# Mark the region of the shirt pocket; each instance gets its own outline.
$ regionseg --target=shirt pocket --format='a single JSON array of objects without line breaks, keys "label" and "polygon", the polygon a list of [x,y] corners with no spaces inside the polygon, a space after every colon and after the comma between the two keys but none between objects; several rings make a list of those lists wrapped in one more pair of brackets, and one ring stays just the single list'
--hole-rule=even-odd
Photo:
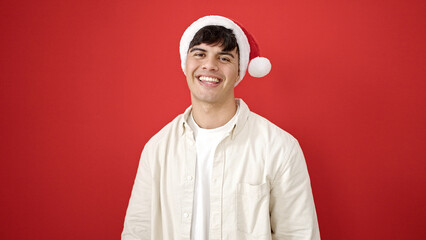
[{"label": "shirt pocket", "polygon": [[236,199],[237,197],[237,227],[239,231],[246,233],[254,237],[265,237],[270,236],[271,232],[270,223],[269,204],[270,196],[270,187],[268,183],[264,183],[259,185],[253,185],[245,183],[239,183],[238,186]]}]

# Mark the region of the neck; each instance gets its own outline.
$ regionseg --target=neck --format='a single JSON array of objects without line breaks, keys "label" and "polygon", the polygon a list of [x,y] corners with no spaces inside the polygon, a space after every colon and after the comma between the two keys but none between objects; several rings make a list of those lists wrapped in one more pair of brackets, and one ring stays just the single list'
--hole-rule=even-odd
[{"label": "neck", "polygon": [[234,98],[220,105],[216,104],[206,103],[204,102],[192,101],[192,114],[196,123],[199,127],[207,129],[211,129],[223,126],[229,121],[230,121],[235,114],[237,109],[236,103]]}]

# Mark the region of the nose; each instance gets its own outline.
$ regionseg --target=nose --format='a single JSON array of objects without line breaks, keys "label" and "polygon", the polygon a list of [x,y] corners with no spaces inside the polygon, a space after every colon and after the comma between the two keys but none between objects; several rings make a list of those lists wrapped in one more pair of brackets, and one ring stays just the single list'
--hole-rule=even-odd
[{"label": "nose", "polygon": [[213,71],[217,71],[218,69],[218,65],[217,60],[213,57],[207,57],[203,63],[202,68],[204,70]]}]

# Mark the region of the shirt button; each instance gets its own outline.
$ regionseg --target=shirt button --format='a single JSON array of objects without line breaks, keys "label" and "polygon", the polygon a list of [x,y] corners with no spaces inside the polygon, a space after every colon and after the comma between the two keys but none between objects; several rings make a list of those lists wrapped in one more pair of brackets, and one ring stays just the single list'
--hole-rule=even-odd
[{"label": "shirt button", "polygon": [[185,219],[186,218],[190,217],[189,216],[189,215],[186,211],[184,214]]},{"label": "shirt button", "polygon": [[187,176],[187,180],[190,181],[194,180],[193,179],[193,177],[191,176]]}]

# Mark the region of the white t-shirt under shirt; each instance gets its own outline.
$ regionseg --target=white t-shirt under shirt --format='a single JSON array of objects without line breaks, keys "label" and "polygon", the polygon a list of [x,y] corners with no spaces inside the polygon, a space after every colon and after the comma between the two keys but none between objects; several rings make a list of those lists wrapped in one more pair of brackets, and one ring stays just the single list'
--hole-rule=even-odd
[{"label": "white t-shirt under shirt", "polygon": [[224,125],[214,129],[204,129],[199,127],[196,123],[191,112],[188,122],[194,133],[194,137],[196,144],[196,164],[195,185],[193,209],[193,216],[191,230],[191,240],[209,240],[210,208],[210,184],[212,163],[217,145],[227,136],[234,127],[239,111],[239,105],[233,118]]}]

